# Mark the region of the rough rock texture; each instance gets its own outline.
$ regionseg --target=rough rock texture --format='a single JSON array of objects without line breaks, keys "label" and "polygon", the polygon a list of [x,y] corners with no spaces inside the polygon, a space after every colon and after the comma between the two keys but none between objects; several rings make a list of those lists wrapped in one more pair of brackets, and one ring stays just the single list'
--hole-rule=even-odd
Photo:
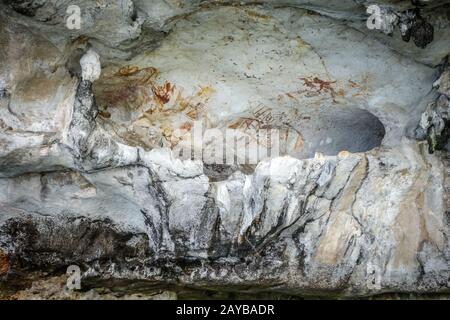
[{"label": "rough rock texture", "polygon": [[442,72],[438,80],[433,85],[437,90],[438,94],[437,95],[436,101],[430,103],[425,111],[422,115],[418,130],[419,134],[426,133],[428,141],[430,153],[434,152],[436,150],[445,150],[450,151],[450,69],[447,56],[442,66]]},{"label": "rough rock texture", "polygon": [[[199,290],[251,293],[269,292],[273,294],[356,297],[388,293],[447,294],[450,288],[449,197],[449,73],[447,56],[450,52],[449,5],[446,1],[429,1],[421,11],[434,26],[433,41],[423,49],[403,41],[398,27],[391,38],[381,31],[366,28],[368,1],[263,1],[259,4],[200,1],[77,1],[83,13],[81,30],[66,30],[64,18],[69,1],[4,1],[0,6],[0,289],[7,298],[106,298],[122,297],[177,298],[163,288],[179,292],[187,287]],[[240,139],[255,139],[255,128],[277,129],[282,133],[280,157],[260,158],[250,165],[209,165],[198,159],[180,160],[174,153],[177,147],[191,144],[194,123],[201,123],[205,129],[237,130]],[[71,293],[63,288],[65,270],[74,263],[83,269],[83,293]],[[410,1],[380,1],[392,11],[401,12],[412,8]],[[205,153],[212,154],[218,141],[210,140]]]}]

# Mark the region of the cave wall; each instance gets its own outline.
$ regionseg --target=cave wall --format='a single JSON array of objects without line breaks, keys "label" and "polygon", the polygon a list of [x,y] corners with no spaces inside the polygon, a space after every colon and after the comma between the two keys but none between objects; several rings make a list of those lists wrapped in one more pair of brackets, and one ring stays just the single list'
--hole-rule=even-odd
[{"label": "cave wall", "polygon": [[[81,266],[84,281],[92,287],[114,286],[116,280],[130,284],[128,293],[133,294],[133,282],[150,287],[155,284],[214,290],[356,297],[392,292],[423,293],[448,293],[450,266],[448,206],[449,182],[448,142],[449,74],[449,5],[443,1],[430,1],[421,13],[435,26],[433,41],[423,48],[402,40],[397,25],[393,36],[365,27],[367,1],[266,1],[259,3],[193,1],[179,2],[160,1],[78,2],[83,14],[83,28],[68,31],[65,24],[67,1],[4,1],[0,6],[0,273],[3,287],[60,276],[70,264]],[[201,160],[181,160],[173,154],[175,146],[192,142],[189,130],[196,121],[208,129],[240,129],[244,137],[255,137],[245,126],[248,119],[262,128],[275,128],[284,134],[280,157],[261,159],[249,166],[209,166]],[[412,7],[409,1],[383,1],[382,5],[398,13]]]}]

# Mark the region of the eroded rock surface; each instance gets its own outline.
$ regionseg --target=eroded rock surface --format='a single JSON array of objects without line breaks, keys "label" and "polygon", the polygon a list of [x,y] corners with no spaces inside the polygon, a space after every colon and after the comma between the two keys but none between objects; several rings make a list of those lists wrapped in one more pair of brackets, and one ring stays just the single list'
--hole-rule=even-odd
[{"label": "eroded rock surface", "polygon": [[[119,290],[127,297],[177,297],[154,287],[169,286],[246,293],[267,292],[292,295],[363,296],[387,293],[445,294],[449,292],[450,264],[448,206],[450,185],[448,155],[449,71],[446,57],[450,53],[448,27],[435,25],[434,40],[423,49],[402,41],[399,29],[391,38],[380,31],[365,28],[367,2],[344,1],[332,5],[327,2],[269,1],[261,5],[190,1],[179,3],[135,0],[111,4],[100,1],[79,1],[85,24],[80,30],[67,31],[64,19],[68,1],[5,1],[0,7],[0,158],[0,285],[11,298],[36,298],[36,288],[46,291],[45,298],[99,298],[96,289]],[[280,154],[276,157],[260,157],[253,163],[211,164],[207,158],[179,159],[176,148],[192,144],[194,126],[198,124],[225,135],[226,129],[238,132],[237,141],[258,141],[249,148],[274,148],[260,141],[255,129],[276,129],[281,133]],[[81,266],[85,293],[72,295],[61,289],[61,277],[69,265]],[[422,10],[431,24],[436,14],[447,24],[445,1],[431,1]],[[381,3],[398,12],[411,8],[408,1]],[[206,139],[205,155],[214,154],[219,141]]]}]

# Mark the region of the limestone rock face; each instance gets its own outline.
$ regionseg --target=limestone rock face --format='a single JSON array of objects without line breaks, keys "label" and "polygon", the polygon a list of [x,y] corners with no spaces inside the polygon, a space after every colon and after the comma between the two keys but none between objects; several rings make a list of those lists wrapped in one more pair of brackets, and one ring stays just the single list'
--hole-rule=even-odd
[{"label": "limestone rock face", "polygon": [[436,101],[430,103],[424,113],[422,113],[421,120],[419,124],[418,131],[419,135],[426,133],[427,139],[428,139],[429,149],[431,153],[438,149],[450,151],[450,133],[449,129],[450,115],[450,71],[448,61],[445,61],[442,67],[443,71],[438,80],[433,85],[437,90],[438,94],[437,95]]},{"label": "limestone rock face", "polygon": [[[412,8],[409,1],[380,1],[382,12],[390,14],[392,24],[375,31],[366,26],[368,1],[285,1],[264,1],[264,5],[201,1],[79,1],[81,29],[66,29],[67,7],[75,1],[4,1],[0,6],[0,234],[0,297],[36,298],[33,288],[42,288],[42,298],[102,298],[92,289],[105,288],[125,297],[136,297],[136,286],[148,298],[176,298],[185,288],[245,294],[269,293],[273,295],[357,297],[389,293],[447,294],[450,288],[449,197],[449,102],[450,4],[446,1],[428,1],[420,16],[434,27],[433,41],[423,49],[402,40],[401,27],[393,23],[395,14]],[[64,273],[71,264],[82,269],[82,292],[72,293],[64,289]],[[276,132],[276,140],[262,137],[265,132]],[[231,162],[220,151],[234,155]],[[177,293],[154,290],[168,289]]]}]

